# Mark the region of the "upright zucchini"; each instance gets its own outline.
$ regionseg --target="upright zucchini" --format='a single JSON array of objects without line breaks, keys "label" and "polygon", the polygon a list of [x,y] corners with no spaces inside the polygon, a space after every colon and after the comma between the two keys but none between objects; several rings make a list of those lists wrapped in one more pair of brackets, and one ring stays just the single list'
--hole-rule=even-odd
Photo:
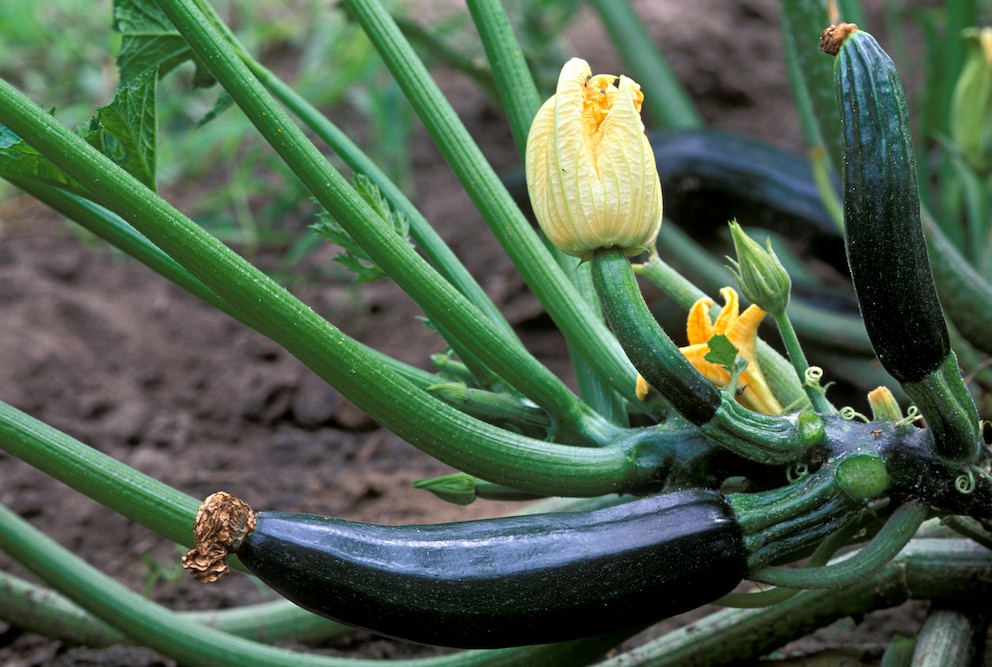
[{"label": "upright zucchini", "polygon": [[715,491],[691,490],[645,498],[604,509],[422,526],[383,526],[310,515],[251,511],[244,503],[223,492],[206,499],[196,520],[197,546],[183,561],[200,581],[213,581],[227,570],[223,560],[229,551],[265,583],[296,604],[321,615],[396,638],[452,647],[487,648],[564,641],[650,623],[708,602],[732,590],[747,573],[747,557],[742,532],[726,499]]},{"label": "upright zucchini", "polygon": [[858,30],[853,24],[839,24],[824,31],[820,48],[837,56],[835,71],[844,142],[844,210],[847,258],[866,329],[879,361],[917,404],[934,433],[935,451],[943,459],[958,462],[973,462],[980,452],[977,411],[961,379],[955,356],[950,352],[949,337],[931,271],[921,217],[914,150],[906,103],[900,79],[893,62],[870,34]]}]

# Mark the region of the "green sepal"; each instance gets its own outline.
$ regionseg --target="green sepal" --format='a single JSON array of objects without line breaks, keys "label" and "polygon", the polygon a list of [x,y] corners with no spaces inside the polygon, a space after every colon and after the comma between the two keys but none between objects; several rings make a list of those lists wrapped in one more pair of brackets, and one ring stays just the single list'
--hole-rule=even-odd
[{"label": "green sepal", "polygon": [[473,503],[476,499],[476,481],[474,476],[461,472],[441,476],[418,480],[413,483],[412,487],[429,491],[444,501],[463,506]]}]

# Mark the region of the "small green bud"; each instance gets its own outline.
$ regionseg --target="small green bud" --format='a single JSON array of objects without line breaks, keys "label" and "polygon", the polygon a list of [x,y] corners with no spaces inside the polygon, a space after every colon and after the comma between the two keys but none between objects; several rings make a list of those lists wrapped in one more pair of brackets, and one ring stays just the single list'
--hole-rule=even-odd
[{"label": "small green bud", "polygon": [[737,256],[737,261],[729,258],[733,265],[732,269],[744,296],[763,310],[774,315],[783,313],[789,301],[791,286],[791,279],[772,248],[770,240],[766,243],[767,249],[748,236],[734,219],[729,223]]},{"label": "small green bud", "polygon": [[430,491],[443,500],[458,505],[468,505],[476,500],[476,482],[474,477],[466,473],[459,472],[447,475],[415,481],[412,487]]},{"label": "small green bud", "polygon": [[992,125],[989,121],[992,116],[992,26],[980,29],[970,28],[963,32],[966,49],[965,61],[953,92],[950,113],[950,135],[968,164],[981,175],[992,169]]}]

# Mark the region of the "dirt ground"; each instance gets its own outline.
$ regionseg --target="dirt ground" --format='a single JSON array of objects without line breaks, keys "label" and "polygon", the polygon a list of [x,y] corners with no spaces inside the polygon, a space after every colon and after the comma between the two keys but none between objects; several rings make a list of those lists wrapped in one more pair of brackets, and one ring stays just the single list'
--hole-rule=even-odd
[{"label": "dirt ground", "polygon": [[[137,264],[75,236],[54,215],[25,196],[2,202],[0,236],[0,399],[197,498],[222,488],[251,501],[254,507],[312,512],[383,523],[443,521],[502,514],[510,505],[482,502],[455,508],[411,487],[412,481],[450,471],[376,425],[276,345],[226,318]],[[782,63],[774,0],[634,3],[711,124],[799,149],[801,141]],[[103,571],[139,590],[148,580],[154,562],[173,575],[180,551],[172,544],[112,513],[11,457],[0,453],[0,501]],[[424,132],[418,131],[413,148],[418,204],[520,331],[528,346],[555,370],[567,375],[561,340],[494,242]],[[425,369],[443,344],[416,319],[418,311],[391,283],[354,284],[324,280],[295,290],[303,300],[356,339]],[[68,646],[0,624],[0,664],[12,667],[145,667],[173,664],[150,651],[129,648],[95,649]],[[465,81],[440,71],[457,109],[498,170],[519,165],[504,120]],[[162,576],[150,587],[150,597],[175,609],[228,607],[259,600],[263,595],[245,577],[233,576],[210,588],[197,585],[186,576]],[[587,10],[569,33],[571,47],[598,71],[619,72],[621,66]],[[323,653],[373,658],[431,654],[431,650],[361,634],[315,647]],[[903,632],[912,632],[921,609],[914,606],[901,615]],[[164,194],[182,207],[185,183]],[[326,248],[308,261],[328,263],[333,252]],[[891,626],[868,637],[883,643]],[[276,257],[262,254],[257,263],[271,267]],[[827,642],[850,625],[827,630]],[[0,556],[1,566],[21,571]]]}]

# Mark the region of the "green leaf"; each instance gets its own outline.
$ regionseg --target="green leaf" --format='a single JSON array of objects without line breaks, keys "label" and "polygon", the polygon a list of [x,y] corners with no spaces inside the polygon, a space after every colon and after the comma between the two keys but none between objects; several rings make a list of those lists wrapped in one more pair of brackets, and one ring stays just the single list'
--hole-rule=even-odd
[{"label": "green leaf", "polygon": [[197,68],[194,80],[197,87],[207,87],[214,82],[207,70],[194,57],[185,41],[153,0],[114,0],[114,29],[123,35],[117,60],[122,86],[129,83],[149,70],[157,71],[161,77],[187,60],[193,60]]},{"label": "green leaf", "polygon": [[733,372],[738,351],[728,337],[722,334],[716,334],[708,340],[709,352],[703,357],[707,361],[722,366],[729,372]]},{"label": "green leaf", "polygon": [[90,194],[82,185],[67,175],[57,166],[25,142],[7,127],[0,125],[0,177],[11,180],[25,179],[63,188],[76,194],[89,198]]},{"label": "green leaf", "polygon": [[142,74],[122,85],[110,105],[98,108],[84,137],[88,143],[102,152],[140,181],[154,191],[156,187],[156,138],[157,134],[156,91],[157,82],[154,70],[147,70]]},{"label": "green leaf", "polygon": [[[323,213],[317,223],[311,227],[317,234],[342,247],[344,251],[336,256],[335,260],[354,273],[360,283],[379,279],[386,276],[385,272],[373,261],[369,255],[339,223],[327,213]],[[365,174],[355,174],[354,185],[357,192],[373,209],[378,215],[382,224],[389,226],[393,232],[408,240],[409,236],[409,222],[403,214],[391,208],[375,184]]]}]

